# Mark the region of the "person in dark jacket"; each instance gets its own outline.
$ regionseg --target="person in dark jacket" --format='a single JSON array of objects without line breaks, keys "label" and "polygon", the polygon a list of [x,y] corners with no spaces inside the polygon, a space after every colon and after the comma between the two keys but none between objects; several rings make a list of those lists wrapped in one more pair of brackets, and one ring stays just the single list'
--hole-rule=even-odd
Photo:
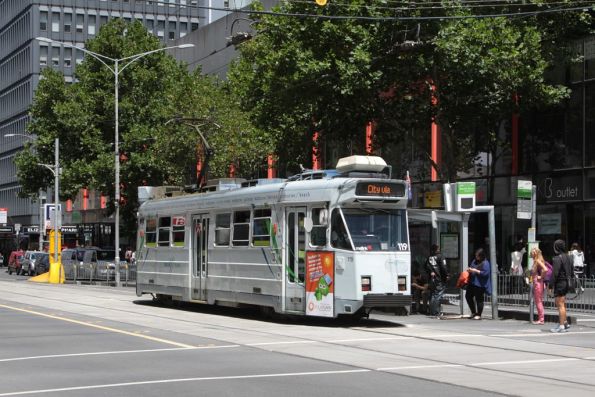
[{"label": "person in dark jacket", "polygon": [[490,262],[486,259],[486,255],[484,250],[481,248],[475,252],[475,258],[467,269],[470,275],[469,283],[466,290],[465,298],[469,306],[471,313],[470,319],[480,320],[484,306],[484,294],[492,294],[491,279],[491,267]]},{"label": "person in dark jacket", "polygon": [[574,277],[573,266],[573,259],[566,252],[566,245],[564,241],[559,239],[554,242],[554,251],[555,255],[552,259],[552,278],[549,287],[549,294],[554,296],[559,315],[559,325],[549,331],[556,333],[561,333],[566,332],[570,327],[567,321],[565,301],[566,294],[569,292],[568,278]]},{"label": "person in dark jacket", "polygon": [[446,283],[449,277],[448,269],[445,260],[442,256],[438,245],[434,244],[431,247],[430,255],[426,261],[425,265],[425,269],[429,279],[429,289],[431,294],[430,303],[430,315],[435,316],[440,316],[441,312],[441,301],[446,289]]}]

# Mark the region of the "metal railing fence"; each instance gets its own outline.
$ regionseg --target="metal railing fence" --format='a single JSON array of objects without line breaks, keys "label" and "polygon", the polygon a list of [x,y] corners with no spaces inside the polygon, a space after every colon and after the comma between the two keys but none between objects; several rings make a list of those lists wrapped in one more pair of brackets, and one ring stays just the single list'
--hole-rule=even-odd
[{"label": "metal railing fence", "polygon": [[[116,273],[114,266],[106,263],[81,263],[77,264],[62,264],[66,282],[96,284],[114,286],[116,285],[115,277]],[[126,262],[122,262],[120,266],[120,280],[124,286],[131,286],[136,285],[137,268],[136,264],[130,264]]]}]

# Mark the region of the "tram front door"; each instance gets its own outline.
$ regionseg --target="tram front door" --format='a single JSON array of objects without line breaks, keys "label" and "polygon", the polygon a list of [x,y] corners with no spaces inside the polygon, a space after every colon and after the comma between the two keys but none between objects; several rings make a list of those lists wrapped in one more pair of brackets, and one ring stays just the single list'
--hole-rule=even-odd
[{"label": "tram front door", "polygon": [[286,209],[285,218],[286,225],[285,230],[285,310],[295,312],[304,313],[306,302],[304,281],[305,275],[306,230],[304,224],[306,216],[306,207],[294,207]]},{"label": "tram front door", "polygon": [[192,221],[192,239],[191,250],[192,248],[191,291],[192,299],[199,300],[206,300],[206,280],[208,269],[208,249],[209,219],[207,214],[193,216]]}]

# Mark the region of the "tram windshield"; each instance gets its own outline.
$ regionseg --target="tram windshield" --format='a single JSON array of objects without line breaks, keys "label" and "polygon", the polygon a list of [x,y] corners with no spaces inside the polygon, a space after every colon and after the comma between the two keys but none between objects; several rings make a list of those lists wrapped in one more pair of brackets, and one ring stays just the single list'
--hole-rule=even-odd
[{"label": "tram windshield", "polygon": [[[336,248],[360,251],[409,251],[406,215],[406,211],[402,209],[393,209],[389,210],[374,208],[342,208],[333,211],[331,219],[331,245]],[[343,221],[345,218],[346,226]]]}]

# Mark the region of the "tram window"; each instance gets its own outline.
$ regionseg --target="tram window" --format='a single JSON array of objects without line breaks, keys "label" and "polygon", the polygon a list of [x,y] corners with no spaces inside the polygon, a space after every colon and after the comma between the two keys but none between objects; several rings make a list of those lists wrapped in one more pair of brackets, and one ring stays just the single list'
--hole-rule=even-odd
[{"label": "tram window", "polygon": [[226,213],[224,214],[217,214],[215,221],[215,244],[218,246],[228,246],[230,239],[230,225],[231,213]]},{"label": "tram window", "polygon": [[172,219],[172,228],[173,246],[179,247],[183,247],[185,243],[185,218],[182,216],[173,216]]},{"label": "tram window", "polygon": [[155,247],[156,245],[157,223],[157,219],[152,217],[148,217],[146,221],[146,226],[145,233],[146,241],[145,246],[150,247]]},{"label": "tram window", "polygon": [[249,245],[250,217],[250,210],[246,211],[238,211],[234,212],[233,231],[232,244],[235,246],[245,246]]},{"label": "tram window", "polygon": [[252,244],[255,246],[270,246],[270,242],[271,210],[269,209],[254,210],[253,224],[252,239]]},{"label": "tram window", "polygon": [[352,250],[349,238],[347,233],[346,228],[340,213],[339,210],[334,210],[331,217],[331,244],[334,248],[338,248],[343,249]]},{"label": "tram window", "polygon": [[313,225],[312,230],[310,234],[310,245],[315,246],[326,246],[327,242],[327,234],[326,236],[327,229],[327,225],[322,223],[323,217],[321,217],[321,212],[327,210],[323,208],[312,208],[312,217]]},{"label": "tram window", "polygon": [[170,246],[171,221],[171,217],[159,217],[158,238],[158,246]]}]

